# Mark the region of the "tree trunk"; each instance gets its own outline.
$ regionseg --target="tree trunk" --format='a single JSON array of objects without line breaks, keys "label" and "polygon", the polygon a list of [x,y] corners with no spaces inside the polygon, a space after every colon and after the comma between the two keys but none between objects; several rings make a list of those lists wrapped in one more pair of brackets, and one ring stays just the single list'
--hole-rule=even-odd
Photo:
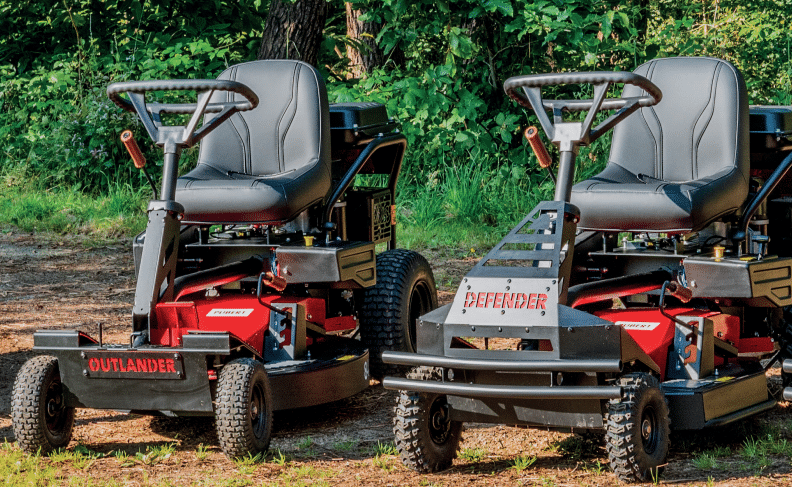
[{"label": "tree trunk", "polygon": [[373,22],[363,22],[358,19],[363,12],[359,9],[354,9],[351,2],[346,2],[346,15],[347,35],[355,44],[347,44],[347,56],[350,61],[350,78],[357,78],[384,64],[384,55],[375,40],[380,30],[380,26]]},{"label": "tree trunk", "polygon": [[281,0],[272,0],[268,17],[262,36],[262,40],[257,59],[290,59],[301,60],[312,65],[316,65],[327,13],[326,0],[298,0],[294,3],[288,3]]}]

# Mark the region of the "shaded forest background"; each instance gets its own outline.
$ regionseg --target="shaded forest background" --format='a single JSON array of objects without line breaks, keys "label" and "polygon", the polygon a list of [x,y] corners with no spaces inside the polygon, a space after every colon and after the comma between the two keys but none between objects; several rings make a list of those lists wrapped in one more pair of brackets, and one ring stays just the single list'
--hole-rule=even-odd
[{"label": "shaded forest background", "polygon": [[[364,0],[352,2],[309,0],[201,0],[57,0],[25,2],[0,0],[0,182],[6,188],[24,187],[102,195],[122,187],[143,188],[146,182],[130,163],[117,137],[123,129],[139,127],[133,115],[119,111],[105,96],[105,87],[113,81],[166,78],[213,78],[229,65],[269,55],[276,48],[315,64],[325,76],[331,102],[374,101],[385,103],[391,116],[398,119],[410,145],[401,182],[402,217],[424,228],[450,219],[495,226],[525,213],[552,184],[536,165],[519,132],[534,116],[504,97],[502,83],[508,76],[531,73],[591,70],[631,70],[649,58],[680,55],[708,55],[727,59],[741,69],[747,81],[751,103],[792,105],[792,0],[423,0]],[[583,176],[599,169],[607,152],[607,139],[582,152]],[[298,16],[309,13],[319,14],[307,23],[317,27],[307,43]],[[268,40],[285,37],[269,31],[277,24],[288,31],[282,46]],[[149,160],[156,161],[159,155],[148,147]]]}]

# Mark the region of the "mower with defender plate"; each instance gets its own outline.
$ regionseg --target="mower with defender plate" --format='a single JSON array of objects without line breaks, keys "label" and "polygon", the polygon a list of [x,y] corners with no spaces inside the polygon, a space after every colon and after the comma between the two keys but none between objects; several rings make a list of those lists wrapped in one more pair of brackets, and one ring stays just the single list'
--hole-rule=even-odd
[{"label": "mower with defender plate", "polygon": [[[589,72],[516,76],[505,81],[505,92],[520,105],[533,109],[547,137],[558,148],[559,158],[554,200],[542,202],[464,276],[452,303],[420,317],[417,324],[417,353],[383,352],[384,363],[415,367],[404,377],[386,376],[383,387],[400,391],[393,418],[396,443],[404,464],[420,473],[447,469],[455,458],[464,422],[496,423],[584,433],[604,431],[610,466],[622,482],[655,480],[666,461],[671,430],[699,430],[725,425],[774,408],[777,398],[792,399],[792,389],[767,378],[769,367],[782,360],[783,385],[789,385],[792,355],[792,107],[749,106],[743,77],[732,64],[715,58],[659,58],[641,65],[633,72]],[[577,150],[605,134],[613,128],[609,161],[601,173],[574,185]],[[541,89],[559,85],[586,85],[594,96],[587,100],[545,100]],[[552,162],[534,126],[525,131],[543,166]],[[611,85],[625,85],[619,97],[607,98]]]},{"label": "mower with defender plate", "polygon": [[[415,252],[396,249],[394,193],[407,142],[380,103],[328,104],[324,81],[313,67],[297,61],[267,60],[231,66],[216,80],[125,81],[108,86],[109,98],[122,109],[137,113],[149,137],[164,151],[161,192],[149,203],[147,229],[132,242],[137,282],[132,313],[132,332],[128,344],[105,344],[101,324],[96,337],[77,330],[41,330],[34,334],[34,350],[43,354],[29,360],[18,373],[13,391],[12,422],[17,441],[24,451],[45,453],[69,443],[77,408],[110,409],[165,416],[216,416],[216,430],[222,450],[230,457],[256,455],[269,447],[273,411],[317,405],[349,397],[369,387],[370,375],[381,378],[389,368],[379,360],[382,349],[415,351],[413,323],[438,304],[434,279],[427,261]],[[180,154],[201,141],[196,168],[178,177]],[[121,135],[137,167],[145,169],[145,159],[130,132]],[[163,102],[196,93],[192,103]],[[151,100],[153,91],[167,96]]]}]

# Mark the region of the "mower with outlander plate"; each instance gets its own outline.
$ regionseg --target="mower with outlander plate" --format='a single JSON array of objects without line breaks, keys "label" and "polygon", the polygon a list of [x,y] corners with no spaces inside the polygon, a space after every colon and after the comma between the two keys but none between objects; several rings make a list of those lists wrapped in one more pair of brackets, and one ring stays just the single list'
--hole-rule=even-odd
[{"label": "mower with outlander plate", "polygon": [[[128,345],[104,344],[101,326],[96,339],[81,331],[37,331],[33,349],[44,354],[28,361],[17,374],[13,393],[12,416],[14,432],[22,450],[47,452],[69,443],[76,408],[112,409],[167,416],[215,415],[219,443],[229,457],[253,455],[268,449],[274,410],[316,405],[352,396],[369,386],[369,376],[381,377],[388,368],[379,360],[382,349],[414,351],[415,319],[437,306],[434,275],[425,259],[415,252],[395,249],[394,193],[407,141],[379,103],[328,104],[325,86],[317,70],[299,61],[267,60],[232,66],[216,80],[143,81],[114,83],[107,88],[109,98],[123,109],[136,112],[151,139],[165,152],[161,192],[149,204],[147,229],[133,241],[137,285],[132,316],[133,331]],[[158,103],[146,98],[150,92],[197,92],[196,103]],[[181,151],[201,141],[197,167],[180,178],[177,173]],[[130,133],[121,135],[137,167],[144,168],[146,162]],[[359,174],[382,175],[368,179],[385,183],[375,187],[354,185]],[[165,125],[164,117],[186,116],[187,125]],[[376,244],[390,248],[375,256]]]},{"label": "mower with outlander plate", "polygon": [[[422,316],[417,323],[417,353],[384,352],[384,362],[414,367],[406,377],[385,377],[384,388],[401,391],[395,410],[394,432],[403,463],[418,472],[448,469],[456,455],[463,422],[505,423],[576,432],[604,431],[610,465],[618,478],[626,482],[651,480],[666,462],[670,430],[698,430],[727,424],[773,408],[777,396],[792,399],[792,388],[772,390],[765,372],[780,359],[792,359],[792,179],[792,107],[749,107],[743,77],[729,62],[711,58],[666,58],[648,62],[631,72],[599,72],[528,75],[507,79],[504,91],[520,105],[533,109],[544,131],[560,152],[554,200],[542,202],[476,265],[463,280],[452,303]],[[609,161],[602,173],[573,185],[577,150],[614,128]],[[541,89],[566,84],[593,85],[592,100],[544,100]],[[532,126],[525,132],[543,166],[549,166],[550,158]],[[620,98],[605,98],[613,84],[624,84]],[[783,361],[784,378],[792,371],[792,360]],[[572,112],[583,112],[582,121],[569,121]]]}]

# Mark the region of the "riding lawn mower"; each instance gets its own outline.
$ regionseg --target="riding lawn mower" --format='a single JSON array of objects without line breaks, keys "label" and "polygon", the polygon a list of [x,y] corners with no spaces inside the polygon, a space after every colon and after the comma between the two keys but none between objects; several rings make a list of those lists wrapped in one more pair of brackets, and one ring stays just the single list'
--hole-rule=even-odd
[{"label": "riding lawn mower", "polygon": [[[774,389],[767,370],[781,359],[785,387],[792,372],[792,209],[792,107],[749,106],[743,77],[732,64],[715,58],[676,57],[652,60],[630,72],[596,72],[537,74],[507,79],[504,91],[521,106],[532,109],[548,139],[559,149],[554,200],[541,202],[464,276],[452,303],[421,316],[416,326],[416,352],[384,351],[383,362],[411,369],[405,377],[390,375],[383,380],[384,388],[400,391],[395,409],[394,432],[403,463],[420,473],[448,469],[456,455],[464,422],[495,423],[582,433],[604,432],[610,467],[622,482],[645,481],[656,478],[666,461],[671,431],[708,429],[732,423],[773,408],[777,399],[792,400],[792,387]],[[577,150],[613,129],[609,161],[600,174],[574,184]],[[593,96],[587,100],[544,100],[541,89],[561,85],[585,85]],[[552,161],[534,126],[525,131],[543,167]],[[611,85],[624,85],[620,97],[606,98]]]},{"label": "riding lawn mower", "polygon": [[[273,411],[311,406],[347,398],[369,387],[371,376],[381,378],[389,368],[379,360],[383,349],[414,351],[414,322],[438,304],[432,269],[419,253],[396,248],[394,193],[407,142],[381,103],[346,103],[329,105],[323,80],[312,66],[297,61],[267,60],[231,66],[216,80],[121,81],[106,88],[110,99],[123,110],[136,112],[151,140],[164,151],[161,191],[149,204],[147,230],[133,240],[136,284],[129,344],[105,344],[101,324],[95,337],[78,330],[40,330],[34,334],[34,350],[42,354],[27,361],[17,375],[13,390],[12,420],[15,436],[23,451],[45,453],[69,444],[77,408],[109,409],[164,416],[216,416],[216,429],[221,448],[231,458],[266,452],[271,437]],[[178,178],[180,154],[201,141],[196,168]],[[130,132],[121,135],[137,167],[145,170],[145,158]],[[165,102],[193,92],[197,93],[194,103]],[[153,91],[170,96],[151,100]]]}]

